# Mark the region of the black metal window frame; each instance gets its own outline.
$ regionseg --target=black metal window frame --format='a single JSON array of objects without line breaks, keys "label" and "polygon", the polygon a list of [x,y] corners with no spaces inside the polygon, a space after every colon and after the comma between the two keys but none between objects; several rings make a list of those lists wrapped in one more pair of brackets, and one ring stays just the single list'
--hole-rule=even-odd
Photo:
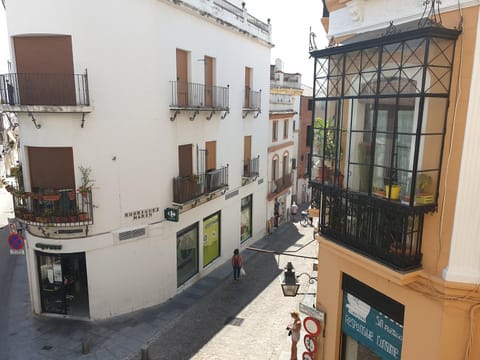
[{"label": "black metal window frame", "polygon": [[[405,27],[405,31],[362,34],[344,45],[310,52],[315,61],[314,72],[314,103],[312,116],[310,182],[312,189],[312,205],[321,209],[319,223],[321,232],[332,240],[360,252],[397,270],[410,270],[421,266],[421,245],[424,214],[436,210],[441,166],[455,51],[455,42],[461,32],[439,26],[420,27],[414,29]],[[354,109],[361,102],[369,105],[373,110],[370,128],[356,127]],[[408,202],[402,202],[391,194],[400,172],[409,182],[405,192]],[[356,136],[369,137],[370,152],[363,162],[358,160],[359,152],[352,140]],[[409,160],[407,165],[397,166],[399,155],[393,151],[402,136],[412,148],[406,152]],[[390,193],[381,197],[375,195],[373,183],[375,171],[385,174],[384,187]],[[411,109],[412,131],[399,130],[399,110]],[[368,186],[361,191],[354,183],[356,168],[368,170]],[[419,159],[432,143],[435,139],[434,153],[436,157],[432,165],[422,167]],[[425,129],[424,119],[435,106],[439,107],[435,130]],[[417,196],[419,184],[430,177],[430,186],[435,188],[433,196]],[[375,156],[375,147],[380,145],[377,138],[390,138],[384,141],[384,162],[379,164]],[[388,108],[391,124],[382,130],[378,122],[386,120],[378,115],[381,108]]]}]

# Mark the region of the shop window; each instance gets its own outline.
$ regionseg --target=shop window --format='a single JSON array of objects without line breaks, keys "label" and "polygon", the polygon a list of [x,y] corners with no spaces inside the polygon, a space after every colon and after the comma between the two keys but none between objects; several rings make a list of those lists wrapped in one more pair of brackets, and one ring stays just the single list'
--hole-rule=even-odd
[{"label": "shop window", "polygon": [[199,268],[198,255],[198,223],[195,224],[177,233],[177,286],[180,286],[193,276],[198,273]]},{"label": "shop window", "polygon": [[40,295],[42,307],[42,312],[82,317],[89,317],[89,312],[88,290],[86,268],[85,253],[59,254],[52,254],[36,252],[37,260]]},{"label": "shop window", "polygon": [[240,227],[241,235],[241,243],[252,237],[252,195],[250,195],[241,199],[241,229]]},{"label": "shop window", "polygon": [[220,256],[220,243],[221,237],[220,228],[220,212],[219,212],[203,220],[203,265],[204,267]]}]

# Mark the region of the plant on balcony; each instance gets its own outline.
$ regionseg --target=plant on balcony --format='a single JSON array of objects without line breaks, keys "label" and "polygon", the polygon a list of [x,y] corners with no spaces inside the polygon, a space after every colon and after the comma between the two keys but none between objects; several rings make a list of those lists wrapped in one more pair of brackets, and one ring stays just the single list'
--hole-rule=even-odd
[{"label": "plant on balcony", "polygon": [[60,194],[54,190],[48,189],[43,193],[42,198],[45,201],[58,201],[60,198]]},{"label": "plant on balcony", "polygon": [[79,166],[79,170],[81,175],[81,184],[78,190],[82,195],[82,196],[86,197],[86,195],[91,188],[94,182],[94,181],[91,177],[91,173],[92,171],[90,167]]},{"label": "plant on balcony", "polygon": [[[314,124],[314,143],[316,146],[315,153],[323,158],[323,162],[320,160],[315,164],[318,169],[317,179],[321,181],[330,179],[330,174],[333,163],[337,160],[337,141],[335,132],[332,128],[334,124],[334,119],[328,119],[325,121],[320,117],[315,119]],[[340,159],[342,155],[342,150],[340,147]]]}]

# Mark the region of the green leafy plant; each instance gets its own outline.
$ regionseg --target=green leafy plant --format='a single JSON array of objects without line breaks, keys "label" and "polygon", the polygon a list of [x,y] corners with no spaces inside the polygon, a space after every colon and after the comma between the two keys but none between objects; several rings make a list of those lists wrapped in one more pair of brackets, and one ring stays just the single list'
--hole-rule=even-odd
[{"label": "green leafy plant", "polygon": [[336,145],[335,132],[331,130],[333,120],[328,119],[325,121],[321,118],[316,118],[314,122],[315,142],[318,147],[317,151],[319,155],[323,155],[325,160],[334,160],[336,157]]},{"label": "green leafy plant", "polygon": [[91,189],[92,185],[93,185],[94,181],[91,177],[91,173],[92,171],[90,167],[79,166],[79,170],[81,175],[81,184],[79,188],[80,193],[81,192],[85,192]]}]

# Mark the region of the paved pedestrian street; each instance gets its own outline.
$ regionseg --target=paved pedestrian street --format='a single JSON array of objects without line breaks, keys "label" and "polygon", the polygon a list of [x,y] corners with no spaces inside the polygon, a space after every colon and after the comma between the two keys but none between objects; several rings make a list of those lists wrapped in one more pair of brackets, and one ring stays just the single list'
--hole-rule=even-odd
[{"label": "paved pedestrian street", "polygon": [[[256,252],[245,250],[244,257],[248,257],[245,266],[247,275],[237,282],[228,277],[187,311],[168,329],[164,331],[151,341],[148,351],[151,359],[284,359],[290,359],[290,339],[287,335],[286,326],[291,320],[289,313],[294,309],[298,310],[298,305],[303,296],[291,297],[284,297],[280,285],[280,277],[284,266],[289,260],[294,264],[297,274],[304,271],[311,273],[314,260],[287,256]],[[290,251],[297,255],[316,256],[317,246],[313,238],[313,228],[289,223],[282,226],[264,241],[261,247],[279,252]],[[304,290],[308,284],[308,278],[303,276],[299,278]],[[302,333],[298,353],[300,359],[304,349]]]}]

